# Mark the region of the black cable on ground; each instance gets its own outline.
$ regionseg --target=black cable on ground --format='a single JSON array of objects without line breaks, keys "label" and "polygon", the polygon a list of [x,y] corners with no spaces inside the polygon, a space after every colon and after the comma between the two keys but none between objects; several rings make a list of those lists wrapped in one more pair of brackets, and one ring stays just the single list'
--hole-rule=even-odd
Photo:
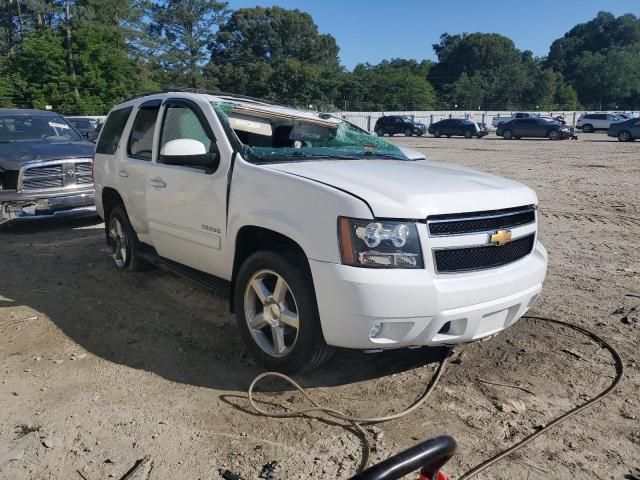
[{"label": "black cable on ground", "polygon": [[[312,413],[323,413],[336,419],[348,422],[357,430],[361,437],[363,444],[363,454],[358,471],[364,470],[369,465],[370,447],[366,433],[362,425],[384,422],[400,418],[412,412],[421,406],[428,398],[435,388],[442,375],[452,349],[447,349],[424,393],[410,406],[397,413],[380,417],[354,417],[330,407],[322,406],[312,399],[300,385],[288,376],[277,372],[267,372],[257,376],[250,385],[248,391],[248,398],[251,405],[257,413],[268,417],[281,418],[287,418],[303,416]],[[253,397],[256,384],[268,376],[282,379],[298,390],[314,407],[277,413],[264,410],[259,407]]]},{"label": "black cable on ground", "polygon": [[463,474],[458,480],[467,480],[477,475],[501,459],[522,448],[553,427],[602,400],[613,392],[618,386],[622,380],[624,375],[624,364],[622,359],[616,349],[603,339],[594,333],[580,326],[559,320],[555,319],[537,316],[526,316],[525,319],[538,320],[553,323],[570,328],[589,337],[604,348],[610,352],[614,360],[616,369],[616,376],[610,386],[595,397],[552,420],[542,428],[530,435],[526,437],[519,442],[488,459],[482,462]]},{"label": "black cable on ground", "polygon": [[[366,418],[353,417],[330,407],[323,407],[311,398],[302,387],[289,377],[283,374],[272,372],[263,373],[253,380],[248,390],[249,402],[256,412],[267,417],[284,418],[303,416],[310,413],[323,413],[331,417],[350,423],[360,434],[363,441],[364,453],[360,464],[359,471],[364,469],[368,465],[370,453],[370,446],[362,424],[370,424],[384,422],[402,417],[414,411],[422,405],[434,390],[444,371],[451,350],[447,350],[446,354],[439,364],[433,377],[422,396],[410,406],[398,413],[382,417]],[[525,316],[524,319],[544,321],[570,328],[589,337],[611,353],[615,363],[616,375],[611,385],[595,397],[554,419],[542,428],[510,447],[487,459],[463,474],[458,480],[467,480],[479,474],[501,459],[522,448],[553,427],[602,400],[609,395],[618,387],[624,376],[624,366],[621,356],[609,343],[591,331],[577,325],[555,319],[537,316]],[[299,391],[313,406],[309,408],[279,413],[275,412],[269,412],[258,407],[254,398],[254,392],[256,384],[266,377],[274,377],[283,379]]]}]

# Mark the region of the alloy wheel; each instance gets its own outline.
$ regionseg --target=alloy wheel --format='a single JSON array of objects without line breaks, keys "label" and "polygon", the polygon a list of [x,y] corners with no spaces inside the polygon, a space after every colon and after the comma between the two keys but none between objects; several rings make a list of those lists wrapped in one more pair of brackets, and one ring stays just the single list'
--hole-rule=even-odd
[{"label": "alloy wheel", "polygon": [[299,310],[293,293],[289,286],[282,276],[271,270],[260,270],[253,275],[247,284],[244,297],[244,311],[247,324],[252,337],[261,350],[273,357],[284,357],[295,347],[298,337],[300,326]]},{"label": "alloy wheel", "polygon": [[631,135],[630,133],[626,131],[623,131],[619,133],[618,136],[619,141],[623,142],[627,142],[631,140]]},{"label": "alloy wheel", "polygon": [[113,217],[110,221],[109,228],[109,234],[112,251],[112,256],[117,267],[122,268],[126,267],[128,256],[128,240],[126,231],[122,223],[121,219],[117,217]]}]

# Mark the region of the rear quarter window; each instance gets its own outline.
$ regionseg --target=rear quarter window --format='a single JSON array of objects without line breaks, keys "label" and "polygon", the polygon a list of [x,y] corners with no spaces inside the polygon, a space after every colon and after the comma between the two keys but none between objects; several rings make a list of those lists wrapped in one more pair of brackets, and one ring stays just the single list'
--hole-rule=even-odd
[{"label": "rear quarter window", "polygon": [[96,148],[96,153],[111,155],[115,153],[120,142],[124,129],[133,107],[127,107],[118,110],[112,111],[109,115],[105,123]]}]

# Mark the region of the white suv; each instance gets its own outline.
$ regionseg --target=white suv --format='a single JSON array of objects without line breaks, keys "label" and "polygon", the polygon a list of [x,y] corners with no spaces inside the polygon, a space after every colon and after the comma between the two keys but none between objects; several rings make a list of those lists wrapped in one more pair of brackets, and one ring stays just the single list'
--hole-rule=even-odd
[{"label": "white suv", "polygon": [[168,268],[212,289],[229,293],[239,328],[255,357],[267,368],[290,372],[318,367],[337,346],[370,350],[469,342],[493,336],[518,320],[538,297],[546,273],[547,253],[537,239],[537,198],[533,191],[522,184],[473,170],[430,162],[418,153],[401,149],[333,116],[294,109],[244,97],[176,91],[137,98],[112,109],[98,140],[95,156],[96,208],[105,220],[107,237],[117,269],[135,271],[150,263]]},{"label": "white suv", "polygon": [[625,120],[624,119],[615,114],[605,113],[587,113],[580,116],[576,123],[576,128],[582,129],[584,133],[591,133],[597,130],[608,130],[611,124],[618,122]]}]

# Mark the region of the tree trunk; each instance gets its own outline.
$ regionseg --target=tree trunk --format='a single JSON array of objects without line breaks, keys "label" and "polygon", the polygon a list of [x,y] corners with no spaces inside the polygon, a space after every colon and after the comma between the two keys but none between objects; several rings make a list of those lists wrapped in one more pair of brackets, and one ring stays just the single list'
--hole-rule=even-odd
[{"label": "tree trunk", "polygon": [[70,9],[69,0],[65,0],[65,44],[67,52],[67,64],[68,72],[72,80],[74,87],[74,95],[77,99],[80,97],[77,85],[75,69],[72,52],[72,35],[70,19]]},{"label": "tree trunk", "polygon": [[6,39],[8,47],[8,52],[13,53],[15,49],[14,28],[12,10],[12,6],[13,0],[5,0],[5,6],[3,14],[4,17],[3,21],[6,32]]},{"label": "tree trunk", "polygon": [[20,38],[21,42],[24,40],[24,26],[23,22],[21,4],[21,0],[16,0],[17,9],[18,21]]}]

